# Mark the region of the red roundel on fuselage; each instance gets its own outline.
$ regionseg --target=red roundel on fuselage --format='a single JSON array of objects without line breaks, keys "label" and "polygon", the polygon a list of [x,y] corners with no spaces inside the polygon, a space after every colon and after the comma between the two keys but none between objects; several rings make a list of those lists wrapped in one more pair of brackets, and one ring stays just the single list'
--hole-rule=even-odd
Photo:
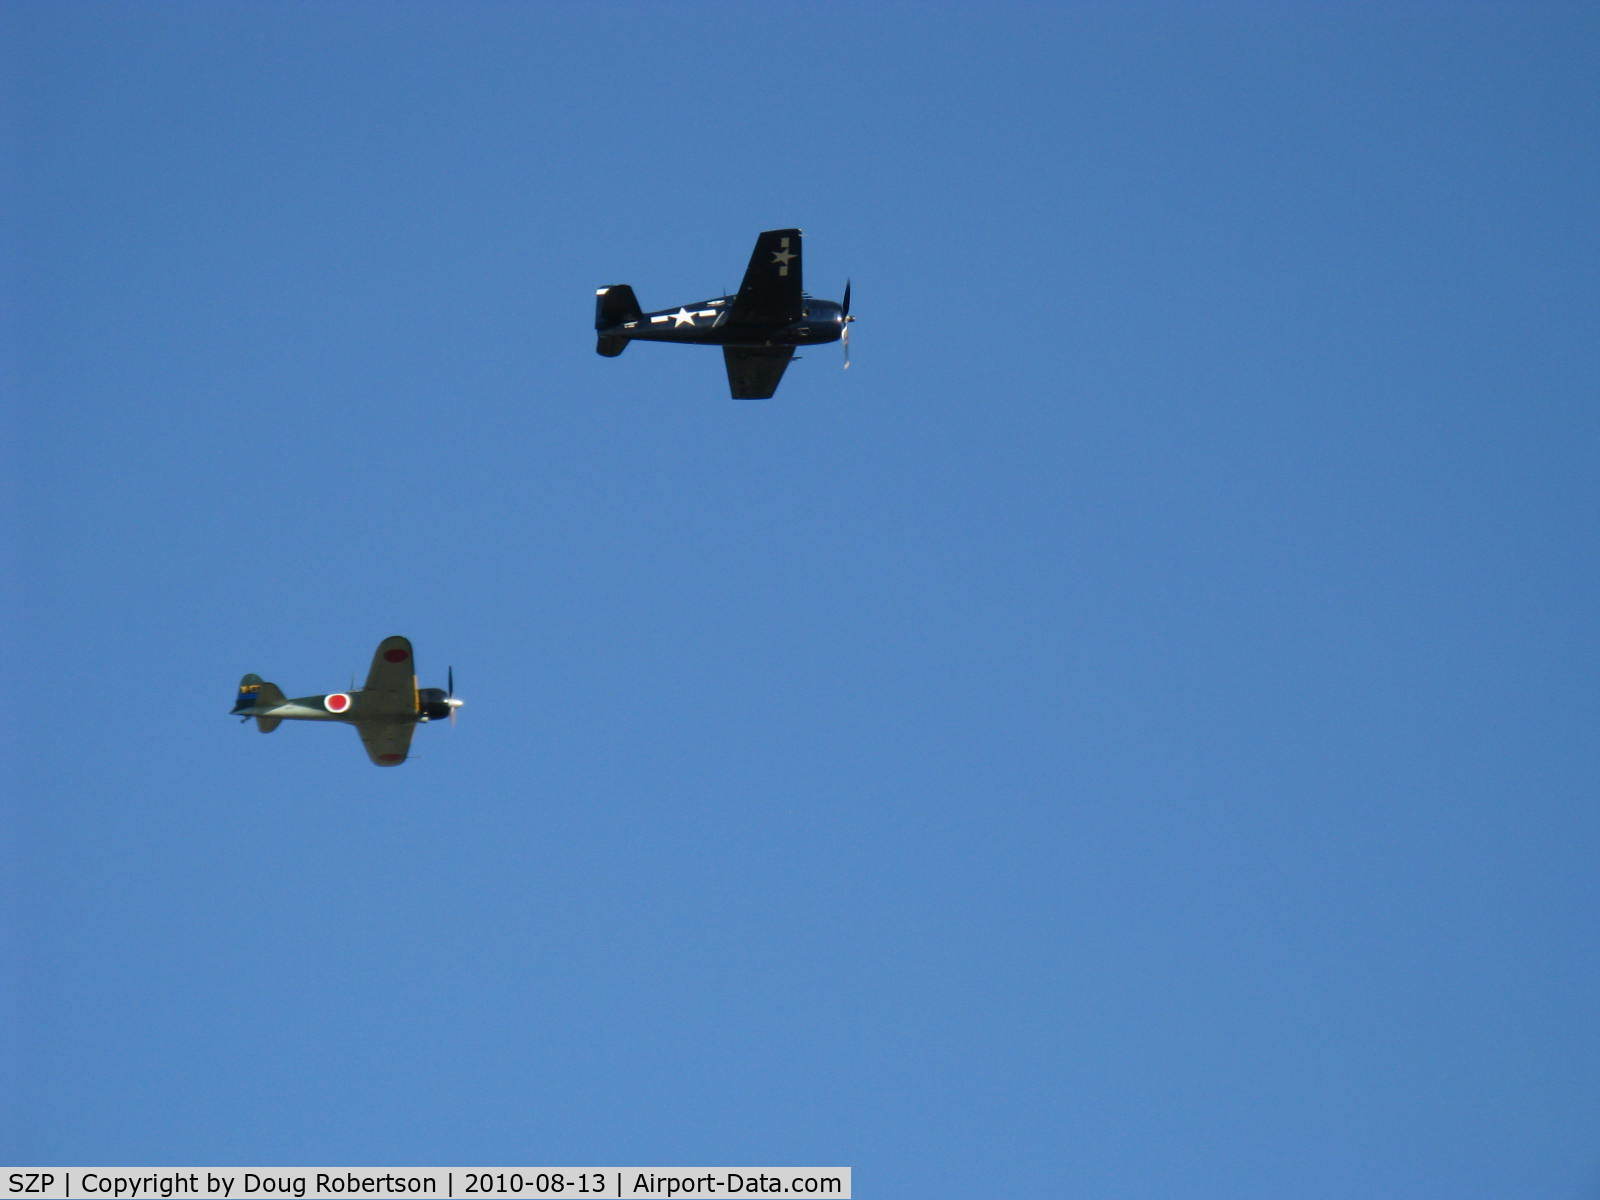
[{"label": "red roundel on fuselage", "polygon": [[330,713],[343,713],[349,709],[351,702],[350,695],[341,693],[334,693],[324,697],[324,706]]},{"label": "red roundel on fuselage", "polygon": [[405,649],[400,647],[394,647],[384,652],[384,659],[391,663],[400,663],[406,661],[409,656],[409,652]]}]

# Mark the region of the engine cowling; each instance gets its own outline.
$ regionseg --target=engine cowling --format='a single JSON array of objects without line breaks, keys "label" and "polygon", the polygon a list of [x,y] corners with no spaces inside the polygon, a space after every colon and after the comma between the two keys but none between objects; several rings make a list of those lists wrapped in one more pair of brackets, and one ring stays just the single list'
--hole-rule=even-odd
[{"label": "engine cowling", "polygon": [[449,717],[452,707],[445,689],[433,688],[425,688],[418,691],[419,715],[423,720],[443,719]]}]

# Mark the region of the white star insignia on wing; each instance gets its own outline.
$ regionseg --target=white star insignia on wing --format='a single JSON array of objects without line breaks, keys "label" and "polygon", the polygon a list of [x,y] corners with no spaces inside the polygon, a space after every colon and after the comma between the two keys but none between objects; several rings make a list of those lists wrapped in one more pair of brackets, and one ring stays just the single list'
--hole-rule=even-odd
[{"label": "white star insignia on wing", "polygon": [[780,265],[786,268],[790,262],[796,255],[791,251],[786,249],[773,252],[773,263]]},{"label": "white star insignia on wing", "polygon": [[694,326],[696,317],[685,308],[681,307],[676,314],[672,314],[675,328],[685,325]]}]

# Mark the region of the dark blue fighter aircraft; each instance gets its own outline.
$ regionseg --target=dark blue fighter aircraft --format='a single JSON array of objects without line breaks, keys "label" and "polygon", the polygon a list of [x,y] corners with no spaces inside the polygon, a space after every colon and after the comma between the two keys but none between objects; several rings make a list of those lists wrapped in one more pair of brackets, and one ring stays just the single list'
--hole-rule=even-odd
[{"label": "dark blue fighter aircraft", "polygon": [[596,308],[597,353],[611,358],[621,354],[631,339],[722,346],[732,398],[763,399],[772,397],[797,346],[843,340],[848,367],[850,286],[847,281],[842,304],[810,297],[802,289],[801,230],[790,228],[760,233],[738,293],[654,312],[642,312],[629,284],[598,288]]}]

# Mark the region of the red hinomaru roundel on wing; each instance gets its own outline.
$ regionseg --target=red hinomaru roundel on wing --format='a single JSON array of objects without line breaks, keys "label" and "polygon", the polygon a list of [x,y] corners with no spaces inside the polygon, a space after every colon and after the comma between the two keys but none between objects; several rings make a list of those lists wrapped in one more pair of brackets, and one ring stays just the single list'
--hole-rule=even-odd
[{"label": "red hinomaru roundel on wing", "polygon": [[345,713],[350,707],[351,701],[349,694],[335,693],[324,697],[324,706],[330,713]]},{"label": "red hinomaru roundel on wing", "polygon": [[406,649],[399,647],[393,647],[383,653],[385,660],[391,663],[400,663],[405,661],[409,658],[409,653]]}]

